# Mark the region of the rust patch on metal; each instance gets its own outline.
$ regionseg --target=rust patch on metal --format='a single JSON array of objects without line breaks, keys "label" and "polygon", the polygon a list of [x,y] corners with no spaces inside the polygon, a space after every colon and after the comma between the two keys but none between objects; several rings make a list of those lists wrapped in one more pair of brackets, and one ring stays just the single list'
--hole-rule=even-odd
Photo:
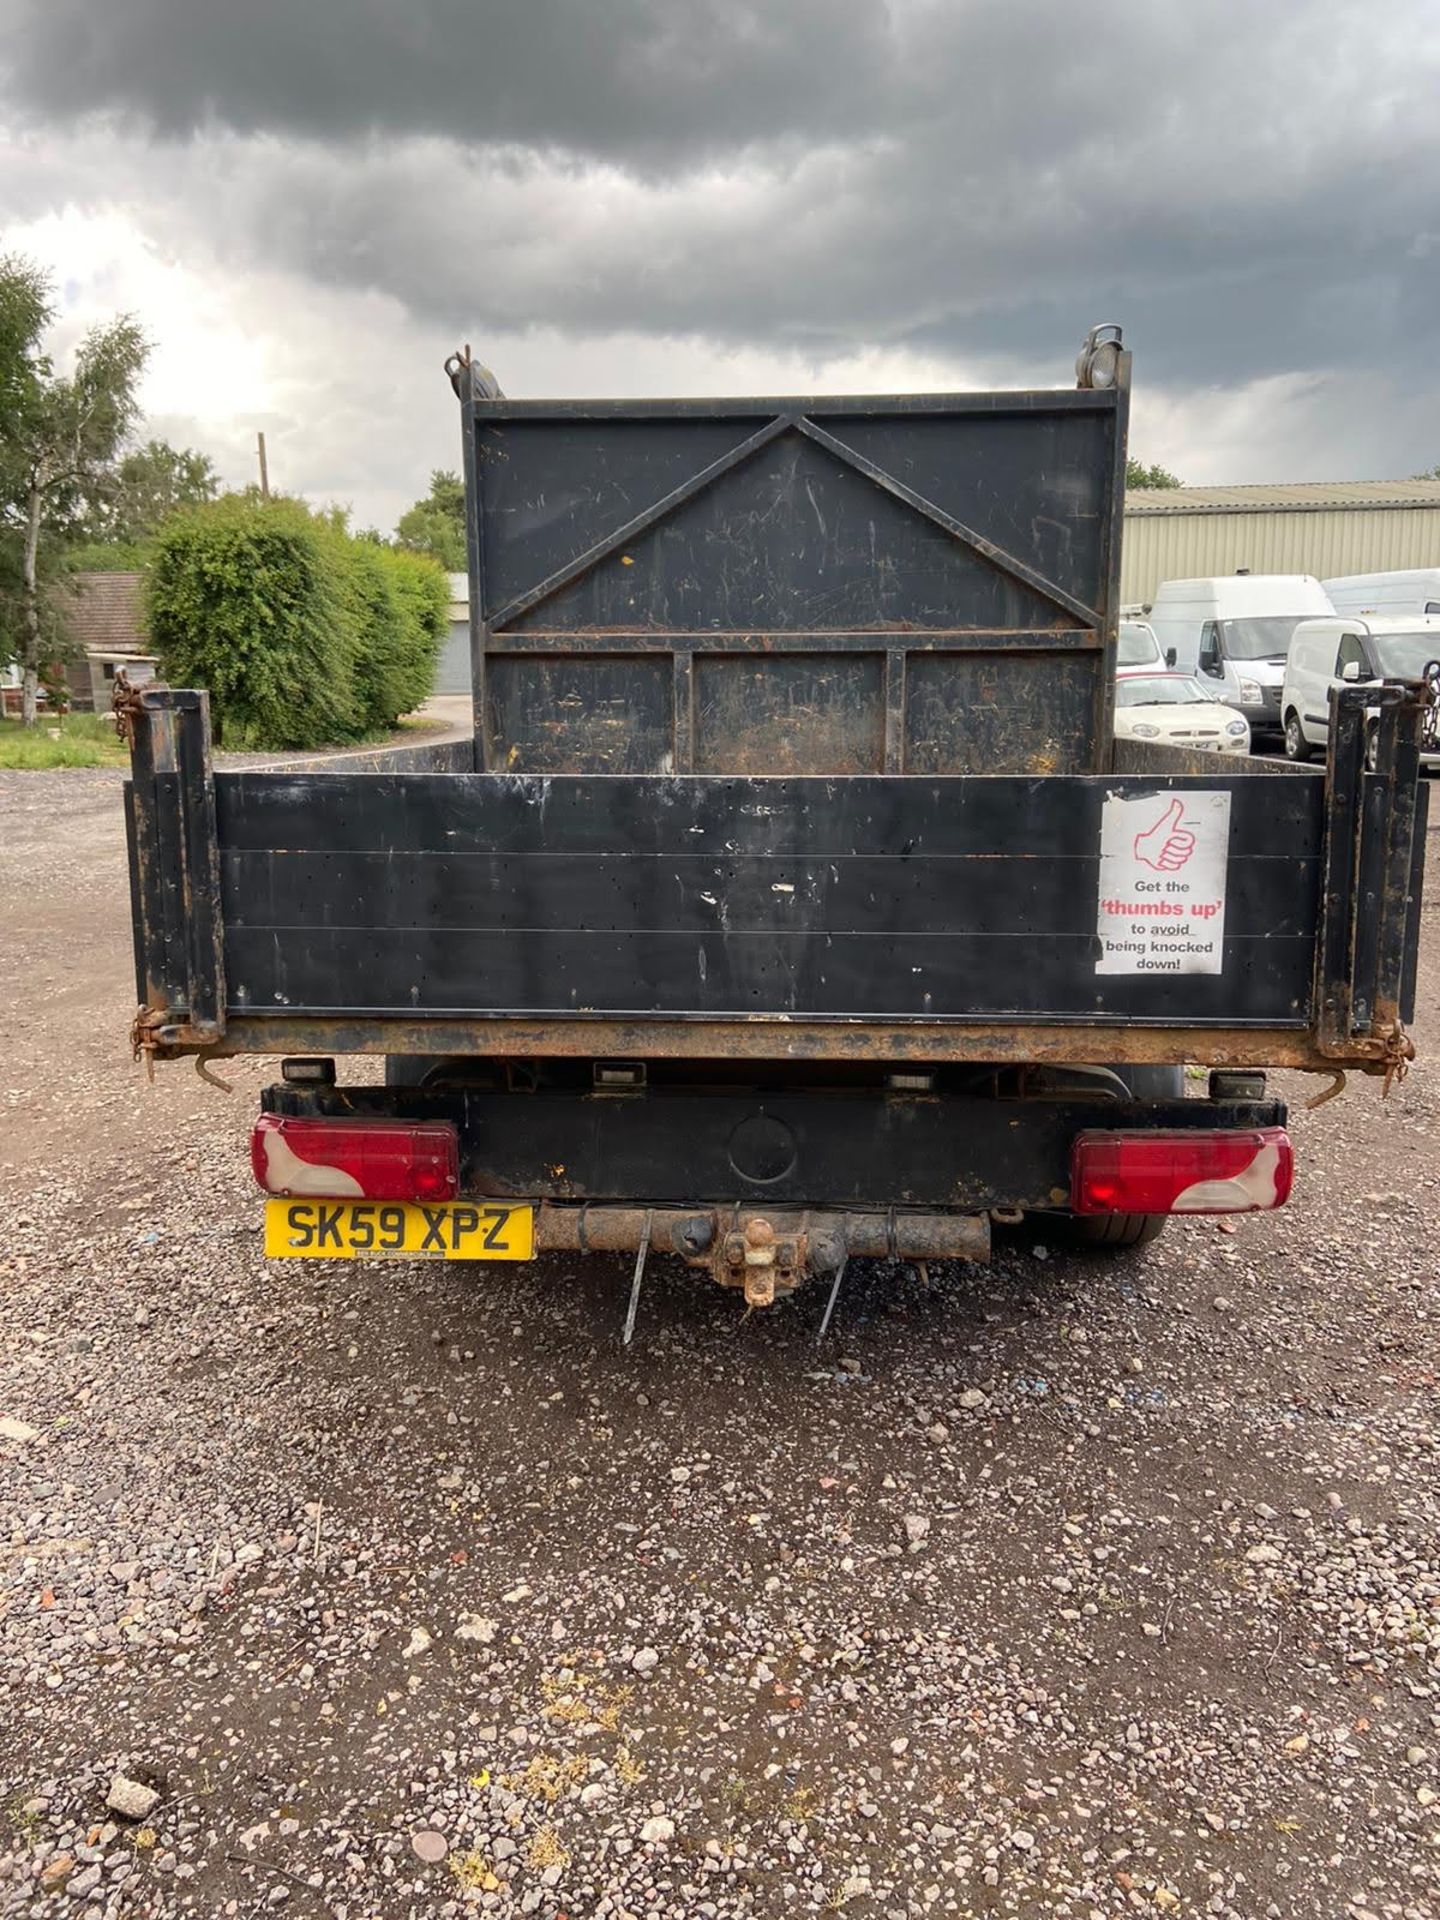
[{"label": "rust patch on metal", "polygon": [[633,1253],[646,1243],[651,1251],[671,1252],[725,1286],[742,1291],[749,1307],[769,1306],[817,1274],[833,1274],[849,1257],[984,1261],[990,1256],[989,1216],[972,1214],[772,1210],[746,1211],[731,1204],[662,1208],[544,1202],[540,1203],[535,1216],[535,1245],[540,1251]]},{"label": "rust patch on metal", "polygon": [[1377,1000],[1374,1010],[1373,1031],[1383,1049],[1384,1077],[1383,1096],[1388,1097],[1393,1085],[1406,1077],[1410,1064],[1416,1056],[1415,1043],[1408,1033],[1400,1016],[1398,1003],[1389,999]]},{"label": "rust patch on metal", "polygon": [[1346,1090],[1347,1078],[1345,1071],[1337,1071],[1334,1075],[1331,1085],[1320,1092],[1305,1103],[1306,1111],[1314,1111],[1338,1097]]},{"label": "rust patch on metal", "polygon": [[113,683],[111,700],[112,718],[118,738],[133,753],[137,719],[142,715],[141,689],[131,685],[123,668],[117,670]]},{"label": "rust patch on metal", "polygon": [[[1333,1075],[1338,1065],[1381,1075],[1387,1070],[1384,1043],[1366,1036],[1323,1046],[1309,1030],[1086,1025],[1064,1026],[805,1021],[784,1019],[652,1021],[506,1019],[500,1016],[463,1019],[354,1018],[231,1012],[221,1053],[376,1053],[484,1056],[501,1059],[584,1057],[715,1060],[830,1061],[941,1064],[951,1062],[998,1064],[1174,1064],[1287,1067]],[[156,1044],[163,1058],[211,1044],[178,1025],[156,1027]]]},{"label": "rust patch on metal", "polygon": [[719,1260],[711,1264],[714,1275],[722,1284],[742,1286],[747,1305],[754,1307],[770,1306],[779,1296],[792,1292],[804,1277],[809,1261],[808,1237],[803,1231],[779,1235],[768,1218],[754,1215],[741,1228],[724,1235]]},{"label": "rust patch on metal", "polygon": [[160,1046],[157,1023],[164,1023],[164,1013],[141,1005],[132,1019],[129,1036],[132,1060],[139,1061],[143,1056],[148,1079],[153,1083],[156,1056]]},{"label": "rust patch on metal", "polygon": [[697,659],[694,671],[695,771],[751,777],[874,773],[883,770],[885,753],[884,656],[879,652],[754,655],[707,655]]}]

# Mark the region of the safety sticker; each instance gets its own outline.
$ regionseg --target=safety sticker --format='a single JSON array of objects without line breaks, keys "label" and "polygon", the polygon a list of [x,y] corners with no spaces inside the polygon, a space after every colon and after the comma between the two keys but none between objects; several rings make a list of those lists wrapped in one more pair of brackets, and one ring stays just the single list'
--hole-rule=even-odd
[{"label": "safety sticker", "polygon": [[1218,974],[1222,972],[1231,794],[1227,791],[1155,793],[1140,799],[1109,793],[1103,806],[1097,930],[1100,944],[1097,974]]}]

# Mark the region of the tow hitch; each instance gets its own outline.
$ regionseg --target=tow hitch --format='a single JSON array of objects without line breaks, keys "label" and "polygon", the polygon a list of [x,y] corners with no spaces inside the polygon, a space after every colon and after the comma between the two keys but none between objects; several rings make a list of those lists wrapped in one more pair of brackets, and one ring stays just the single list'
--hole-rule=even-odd
[{"label": "tow hitch", "polygon": [[989,1219],[983,1215],[889,1211],[881,1213],[744,1209],[735,1206],[649,1209],[608,1205],[571,1205],[543,1202],[535,1215],[536,1251],[637,1252],[648,1235],[648,1252],[671,1252],[723,1285],[742,1290],[749,1306],[770,1306],[815,1275],[833,1275],[849,1257],[985,1261],[990,1251]]}]

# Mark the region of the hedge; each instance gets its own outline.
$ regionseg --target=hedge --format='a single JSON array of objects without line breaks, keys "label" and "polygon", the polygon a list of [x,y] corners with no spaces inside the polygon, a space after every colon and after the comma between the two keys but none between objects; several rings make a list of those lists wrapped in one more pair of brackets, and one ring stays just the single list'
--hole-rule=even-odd
[{"label": "hedge", "polygon": [[375,544],[356,544],[342,534],[335,536],[341,545],[353,620],[364,640],[357,652],[353,678],[354,695],[361,726],[366,729],[390,728],[405,708],[408,623],[383,558],[383,549]]},{"label": "hedge", "polygon": [[450,629],[450,590],[446,571],[434,558],[399,549],[384,548],[380,550],[411,628],[401,712],[411,712],[431,695],[441,653]]},{"label": "hedge", "polygon": [[146,615],[161,674],[170,684],[208,688],[216,743],[232,749],[302,749],[350,742],[387,727],[428,697],[448,616],[448,586],[438,565],[348,536],[332,516],[313,515],[300,502],[234,494],[172,517],[158,536],[147,576]]},{"label": "hedge", "polygon": [[432,690],[440,647],[448,630],[448,583],[442,569],[432,561],[370,542],[345,540],[356,615],[363,638],[355,672],[356,695],[363,723],[370,728],[392,728],[400,715],[415,710]]}]

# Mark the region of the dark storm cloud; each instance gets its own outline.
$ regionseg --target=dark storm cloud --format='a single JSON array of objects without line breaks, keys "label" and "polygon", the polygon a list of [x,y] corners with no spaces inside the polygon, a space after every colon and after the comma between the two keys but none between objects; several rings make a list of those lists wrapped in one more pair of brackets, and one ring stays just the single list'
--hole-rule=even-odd
[{"label": "dark storm cloud", "polygon": [[1137,343],[1142,376],[1174,387],[1338,367],[1434,391],[1433,346],[1440,303],[1440,19],[1431,0],[1208,0],[1115,0],[1099,11],[1048,0],[979,5],[952,0],[540,0],[477,5],[474,0],[107,0],[0,0],[0,49],[14,106],[41,127],[107,115],[161,143],[191,140],[194,166],[173,167],[173,195],[215,199],[214,245],[241,257],[249,250],[334,287],[388,292],[426,322],[484,331],[652,332],[834,355],[877,343],[1049,366],[1085,322],[1118,317]]},{"label": "dark storm cloud", "polygon": [[329,139],[364,133],[445,135],[466,142],[510,143],[653,163],[787,130],[804,135],[851,126],[893,83],[897,52],[884,5],[846,0],[505,0],[121,0],[12,0],[9,39],[17,89],[44,111],[63,115],[103,107],[135,114],[164,133],[186,133],[216,121],[241,132],[269,131]]},{"label": "dark storm cloud", "polygon": [[503,167],[423,146],[403,152],[275,151],[226,204],[242,235],[264,233],[267,251],[332,285],[389,289],[422,318],[508,333],[542,323],[581,333],[627,330],[703,335],[732,346],[767,342],[822,357],[877,343],[1046,364],[1091,319],[1121,318],[1136,339],[1148,377],[1201,382],[1381,360],[1429,365],[1440,302],[1440,247],[1415,244],[1433,213],[1435,167],[1404,172],[1383,156],[1363,163],[1341,152],[1311,156],[1304,188],[1258,178],[1258,155],[1236,135],[1229,177],[1198,183],[1188,153],[1155,154],[1135,132],[1115,130],[1105,156],[1078,154],[1046,176],[1013,164],[992,174],[955,163],[959,140],[823,148],[782,168],[694,178],[663,190],[641,190],[614,176],[515,161]]}]

